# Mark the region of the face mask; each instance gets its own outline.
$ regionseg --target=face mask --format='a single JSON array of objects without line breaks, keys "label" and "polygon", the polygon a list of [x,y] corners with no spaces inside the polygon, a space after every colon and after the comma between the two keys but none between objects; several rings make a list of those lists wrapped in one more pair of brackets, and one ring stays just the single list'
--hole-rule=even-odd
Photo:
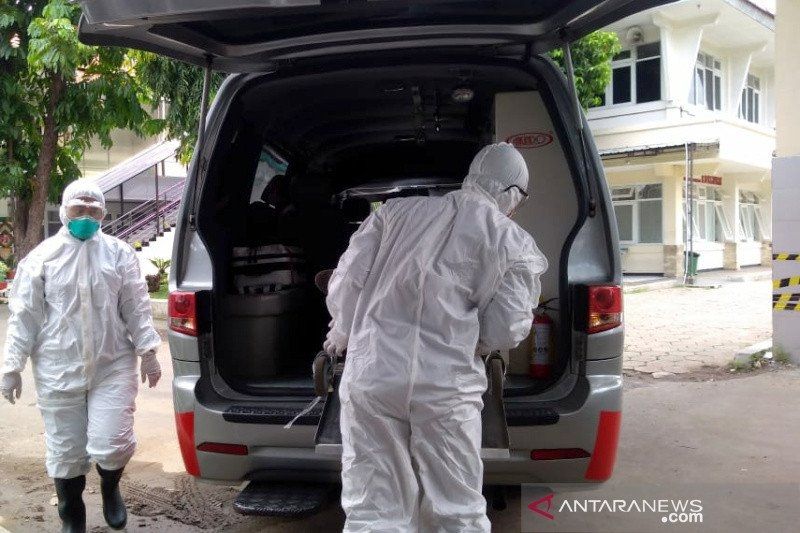
[{"label": "face mask", "polygon": [[95,232],[99,229],[100,225],[99,221],[91,217],[81,217],[76,219],[70,220],[67,227],[70,233],[76,238],[80,240],[86,240],[93,236]]}]

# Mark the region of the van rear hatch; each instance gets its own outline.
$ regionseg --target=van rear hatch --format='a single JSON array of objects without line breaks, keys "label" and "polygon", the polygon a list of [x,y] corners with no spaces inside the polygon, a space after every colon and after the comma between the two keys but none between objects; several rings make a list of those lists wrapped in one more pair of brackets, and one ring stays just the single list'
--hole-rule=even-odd
[{"label": "van rear hatch", "polygon": [[150,0],[144,3],[125,0],[80,0],[83,12],[80,24],[80,40],[86,44],[119,46],[147,50],[199,65],[213,64],[213,69],[232,72],[264,71],[274,60],[313,55],[336,54],[382,49],[530,43],[534,52],[543,52],[565,44],[632,13],[674,1],[670,0],[255,0]]}]

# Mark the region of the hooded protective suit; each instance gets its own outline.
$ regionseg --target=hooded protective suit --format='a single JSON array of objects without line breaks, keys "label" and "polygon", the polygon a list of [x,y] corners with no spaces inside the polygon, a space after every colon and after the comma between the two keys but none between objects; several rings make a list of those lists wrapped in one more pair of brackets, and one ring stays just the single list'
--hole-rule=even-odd
[{"label": "hooded protective suit", "polygon": [[333,318],[326,343],[330,350],[347,350],[347,361],[341,383],[342,479],[342,505],[347,514],[345,531],[490,531],[482,490],[483,467],[480,457],[482,395],[487,385],[484,365],[475,348],[485,351],[513,348],[528,335],[540,291],[539,277],[548,264],[531,236],[506,216],[515,208],[527,186],[527,169],[521,155],[508,143],[487,146],[477,154],[461,189],[441,197],[422,197],[390,200],[364,222],[353,237],[329,283],[328,307]]},{"label": "hooded protective suit", "polygon": [[39,407],[44,419],[48,475],[55,478],[73,478],[88,473],[91,458],[104,470],[117,470],[124,467],[134,452],[133,415],[137,390],[136,356],[157,349],[161,341],[152,324],[149,298],[133,249],[124,242],[98,231],[86,240],[76,239],[66,228],[68,221],[64,206],[75,198],[90,197],[104,204],[103,194],[93,182],[84,179],[73,182],[65,189],[60,216],[65,227],[32,250],[18,265],[9,303],[10,312],[2,373],[22,371],[29,357],[32,363]]}]

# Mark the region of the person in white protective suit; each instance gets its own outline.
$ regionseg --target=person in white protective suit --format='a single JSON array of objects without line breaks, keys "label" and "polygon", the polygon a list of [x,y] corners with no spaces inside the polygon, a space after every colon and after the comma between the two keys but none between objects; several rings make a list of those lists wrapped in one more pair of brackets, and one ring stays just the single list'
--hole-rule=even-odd
[{"label": "person in white protective suit", "polygon": [[109,526],[118,530],[125,526],[127,514],[118,486],[122,472],[134,452],[133,416],[137,391],[137,358],[143,383],[147,379],[151,388],[158,382],[161,372],[155,353],[162,342],[152,323],[150,301],[134,250],[125,243],[100,231],[100,224],[105,214],[105,202],[101,190],[91,181],[82,179],[67,185],[59,214],[64,227],[36,247],[19,263],[9,302],[10,311],[3,363],[0,369],[2,395],[12,403],[21,393],[21,372],[30,357],[45,432],[47,473],[54,479],[58,500],[58,509],[64,532],[85,531],[85,507],[81,497],[92,459],[100,475],[104,516]]},{"label": "person in white protective suit", "polygon": [[369,216],[355,233],[330,280],[327,304],[333,320],[324,346],[327,353],[348,354],[340,388],[342,445],[342,504],[347,516],[344,531],[490,531],[485,499],[482,495],[483,467],[480,456],[482,395],[488,386],[482,354],[517,346],[529,333],[540,292],[539,278],[548,263],[529,234],[509,218],[527,196],[528,172],[522,156],[510,143],[487,145],[475,156],[461,189],[440,197],[421,197],[390,200]]}]

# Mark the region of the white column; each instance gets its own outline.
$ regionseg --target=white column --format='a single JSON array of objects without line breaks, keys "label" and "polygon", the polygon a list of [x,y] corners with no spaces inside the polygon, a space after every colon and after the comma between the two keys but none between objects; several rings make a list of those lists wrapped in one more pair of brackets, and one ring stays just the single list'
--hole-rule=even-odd
[{"label": "white column", "polygon": [[[774,193],[772,206],[773,226],[773,253],[800,253],[800,163],[800,108],[797,104],[797,93],[800,88],[800,71],[797,67],[797,36],[800,25],[800,3],[795,0],[778,0],[776,18],[776,88],[777,158],[774,159],[772,188]],[[773,310],[773,348],[787,351],[795,364],[800,364],[800,311]],[[800,275],[800,261],[773,261],[773,278],[783,278]],[[800,293],[800,288],[778,290],[777,292]]]},{"label": "white column", "polygon": [[657,12],[653,17],[653,23],[661,29],[662,55],[665,67],[664,71],[666,80],[665,87],[665,99],[676,105],[682,105],[687,103],[693,77],[694,67],[700,47],[703,31],[706,26],[715,24],[720,16],[716,14],[687,20],[675,21],[669,19]]}]

